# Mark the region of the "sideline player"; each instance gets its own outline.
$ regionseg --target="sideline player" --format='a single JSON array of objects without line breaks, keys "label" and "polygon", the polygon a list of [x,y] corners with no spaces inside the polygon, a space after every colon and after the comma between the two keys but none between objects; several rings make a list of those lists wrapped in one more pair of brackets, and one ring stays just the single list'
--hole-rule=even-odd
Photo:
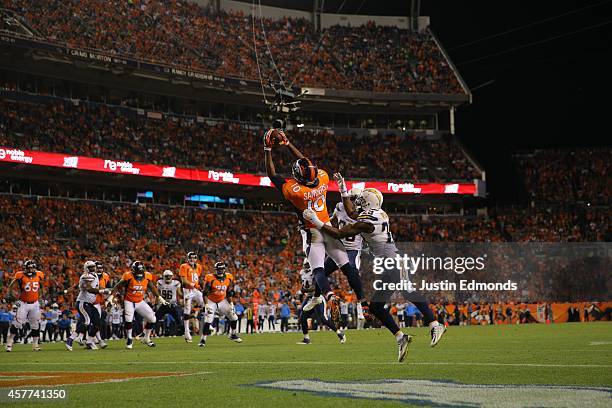
[{"label": "sideline player", "polygon": [[[305,252],[314,274],[314,278],[328,303],[332,320],[337,327],[340,321],[339,298],[333,292],[324,268],[326,254],[337,264],[346,276],[359,301],[367,308],[368,306],[363,295],[363,290],[358,270],[350,264],[346,251],[341,242],[319,231],[312,222],[303,218],[302,212],[307,209],[311,210],[318,222],[329,225],[330,218],[327,210],[326,197],[328,189],[329,177],[325,171],[317,168],[315,164],[301,153],[287,138],[281,129],[269,129],[264,136],[264,149],[266,172],[271,182],[295,208],[305,240]],[[297,159],[292,166],[292,178],[287,180],[277,175],[272,157],[272,147],[275,142],[274,137],[279,138],[278,143],[287,146]]]},{"label": "sideline player", "polygon": [[131,271],[125,272],[120,280],[112,290],[114,296],[120,289],[125,289],[124,304],[124,317],[127,336],[126,347],[131,350],[133,346],[132,329],[132,325],[134,313],[138,313],[145,322],[143,342],[150,347],[155,347],[155,343],[150,338],[151,331],[156,322],[156,318],[155,313],[144,299],[147,291],[150,291],[156,298],[158,303],[165,305],[169,304],[159,294],[154,284],[152,275],[148,272],[146,272],[144,264],[140,261],[135,261],[131,266]]},{"label": "sideline player", "polygon": [[164,317],[169,314],[174,318],[177,325],[180,325],[181,317],[181,312],[178,303],[182,301],[183,294],[180,282],[174,279],[174,276],[171,270],[165,270],[161,279],[157,281],[157,288],[162,298],[163,298],[169,303],[166,305],[162,305],[157,308],[156,315],[157,322],[163,322]]},{"label": "sideline player", "polygon": [[192,341],[189,325],[191,317],[192,303],[195,302],[201,309],[205,305],[202,292],[201,291],[203,280],[203,267],[198,261],[198,255],[194,252],[188,252],[187,257],[187,262],[180,265],[179,276],[183,287],[184,301],[183,311],[184,333],[184,338],[187,343],[191,343]]},{"label": "sideline player", "polygon": [[[383,196],[377,189],[371,188],[364,189],[361,195],[356,201],[356,205],[362,209],[358,215],[348,196],[344,179],[338,173],[336,178],[343,199],[343,203],[350,217],[355,217],[357,222],[346,225],[339,229],[323,223],[308,209],[304,211],[304,218],[312,222],[325,233],[337,239],[361,234],[369,246],[373,256],[386,258],[395,257],[397,250],[390,229],[390,222],[386,213],[382,210]],[[370,302],[370,310],[396,338],[399,349],[398,361],[403,361],[406,355],[408,345],[411,340],[411,336],[402,333],[394,319],[384,307],[392,293],[385,293],[382,299]],[[423,314],[425,323],[430,326],[431,341],[430,346],[434,346],[438,343],[445,331],[445,327],[434,319],[433,313],[424,299],[420,301],[412,299],[411,301]]]},{"label": "sideline player", "polygon": [[9,334],[7,338],[6,351],[11,352],[13,347],[14,339],[18,332],[23,329],[23,326],[26,321],[30,324],[33,351],[40,351],[41,348],[39,344],[41,311],[39,302],[42,297],[44,273],[38,270],[35,261],[27,259],[24,263],[24,271],[18,271],[8,286],[7,298],[8,302],[14,300],[12,289],[15,284],[19,285],[20,292],[19,299],[14,306],[17,306],[16,314],[9,330]]},{"label": "sideline player", "polygon": [[337,328],[332,321],[328,320],[325,314],[325,306],[323,302],[317,303],[314,307],[309,310],[305,310],[305,307],[314,295],[315,286],[312,271],[306,258],[303,263],[303,267],[300,273],[300,278],[302,283],[301,292],[303,293],[304,297],[298,318],[302,330],[303,336],[303,341],[296,343],[300,345],[307,345],[311,343],[307,320],[314,315],[318,323],[326,326],[336,333],[341,343],[346,343],[346,336],[343,331]]},{"label": "sideline player", "polygon": [[215,262],[215,274],[207,274],[205,277],[204,293],[206,297],[206,305],[204,319],[203,334],[199,344],[200,347],[205,347],[207,335],[210,335],[210,327],[215,317],[215,312],[226,317],[230,322],[230,340],[240,343],[243,340],[236,334],[236,329],[238,317],[235,312],[233,305],[226,299],[234,296],[233,286],[234,284],[234,278],[232,274],[226,272],[228,266],[223,262]]}]

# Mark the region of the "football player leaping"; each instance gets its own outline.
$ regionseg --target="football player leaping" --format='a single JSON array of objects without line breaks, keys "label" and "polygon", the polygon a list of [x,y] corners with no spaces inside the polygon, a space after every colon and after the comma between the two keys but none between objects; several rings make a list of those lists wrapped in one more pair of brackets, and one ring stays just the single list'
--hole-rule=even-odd
[{"label": "football player leaping", "polygon": [[190,333],[189,322],[190,324],[192,303],[195,302],[200,308],[204,307],[204,301],[201,289],[203,280],[202,265],[198,261],[198,255],[194,252],[189,252],[187,255],[187,262],[180,265],[179,276],[183,287],[184,301],[183,317],[184,325],[184,337],[186,342],[191,343],[192,341],[192,337]]},{"label": "football player leaping", "polygon": [[[377,189],[371,188],[364,189],[361,195],[356,201],[356,205],[362,210],[358,215],[348,195],[345,183],[341,175],[337,174],[336,178],[342,197],[344,206],[350,217],[357,219],[355,223],[346,225],[339,229],[322,223],[310,209],[306,209],[303,214],[305,219],[309,221],[329,236],[340,239],[361,234],[370,247],[373,257],[395,257],[397,249],[390,231],[389,219],[386,213],[382,210],[383,196]],[[411,337],[402,333],[391,315],[383,306],[393,293],[386,291],[380,299],[370,302],[370,311],[395,335],[399,348],[398,362],[404,360]],[[411,301],[422,312],[425,322],[431,327],[431,347],[436,346],[446,329],[434,319],[433,313],[425,301]]]},{"label": "football player leaping", "polygon": [[165,270],[162,275],[162,279],[157,281],[157,288],[160,295],[169,303],[166,305],[162,305],[157,308],[156,315],[157,322],[163,322],[163,319],[168,313],[174,318],[177,325],[180,324],[181,318],[181,312],[178,304],[183,295],[180,281],[175,280],[171,270]]},{"label": "football player leaping", "polygon": [[[324,268],[324,264],[326,253],[345,274],[356,296],[367,310],[368,306],[365,300],[358,270],[350,264],[348,256],[342,243],[327,234],[322,234],[312,221],[303,219],[302,212],[308,208],[320,224],[329,225],[330,218],[326,207],[326,195],[328,190],[329,176],[324,170],[318,169],[316,165],[302,154],[286,137],[281,129],[269,129],[264,137],[264,149],[266,172],[272,183],[294,207],[298,216],[305,240],[305,252],[313,272],[315,281],[327,300],[332,320],[337,327],[340,321],[339,299],[332,290]],[[272,147],[276,139],[279,144],[286,145],[297,158],[296,162],[292,166],[292,178],[287,180],[277,175],[272,158]]]},{"label": "football player leaping", "polygon": [[145,295],[149,290],[156,298],[158,303],[165,305],[169,304],[159,294],[153,282],[153,278],[150,273],[145,271],[145,267],[143,263],[139,261],[135,261],[131,266],[131,271],[124,273],[121,279],[111,291],[114,296],[120,289],[125,289],[124,302],[124,316],[127,339],[126,347],[131,350],[133,346],[132,329],[132,324],[135,312],[142,316],[145,323],[143,342],[150,347],[155,347],[155,343],[151,342],[150,335],[156,320],[155,313],[145,300]]},{"label": "football player leaping", "polygon": [[233,290],[234,280],[233,275],[226,272],[228,266],[223,262],[215,262],[215,273],[205,275],[204,294],[206,297],[206,305],[204,318],[203,335],[198,346],[203,347],[206,345],[206,338],[210,333],[210,327],[215,317],[215,313],[225,316],[230,322],[230,326],[231,330],[230,339],[239,343],[243,341],[236,333],[236,329],[238,317],[235,312],[233,305],[228,302],[227,297],[231,298],[234,294]]},{"label": "football player leaping", "polygon": [[315,286],[312,272],[307,259],[304,259],[303,267],[300,273],[300,277],[302,285],[301,290],[304,297],[298,319],[300,323],[304,337],[302,341],[296,344],[307,345],[311,343],[308,326],[308,318],[314,315],[319,323],[328,327],[333,331],[335,331],[341,343],[346,343],[346,337],[342,330],[338,329],[330,320],[326,318],[324,305],[321,301],[317,303],[310,309],[306,311],[305,307],[314,295]]},{"label": "football player leaping", "polygon": [[17,307],[15,318],[11,325],[9,334],[7,338],[6,351],[11,353],[15,336],[22,329],[25,322],[28,321],[30,325],[32,341],[32,347],[34,351],[40,351],[39,341],[40,333],[40,322],[41,312],[39,302],[42,295],[44,273],[38,270],[35,261],[31,260],[26,260],[24,264],[24,271],[17,272],[8,287],[7,300],[11,302],[14,298],[12,289],[15,284],[19,285],[20,292],[19,299],[15,304]]}]

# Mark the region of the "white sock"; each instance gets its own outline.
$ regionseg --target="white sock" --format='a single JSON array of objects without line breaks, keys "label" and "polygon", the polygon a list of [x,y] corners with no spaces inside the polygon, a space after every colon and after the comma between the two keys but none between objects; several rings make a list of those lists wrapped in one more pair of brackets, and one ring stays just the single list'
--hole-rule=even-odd
[{"label": "white sock", "polygon": [[8,346],[12,346],[14,341],[15,334],[11,333],[10,332],[7,338],[7,342],[6,345]]},{"label": "white sock", "polygon": [[401,340],[403,337],[404,336],[403,332],[399,331],[395,336],[397,341]]},{"label": "white sock", "polygon": [[39,343],[39,337],[32,337],[34,347],[35,345],[36,347]]},{"label": "white sock", "polygon": [[144,338],[146,342],[150,342],[150,336],[152,329],[144,329]]},{"label": "white sock", "polygon": [[76,332],[72,332],[70,336],[70,339],[75,340],[76,340],[76,338],[80,335]]},{"label": "white sock", "polygon": [[439,322],[434,320],[435,321],[430,322],[429,327],[432,328],[437,326],[441,324]]},{"label": "white sock", "polygon": [[189,338],[191,335],[190,336],[189,322],[188,320],[184,320],[184,327],[185,337]]},{"label": "white sock", "polygon": [[100,331],[97,331],[95,335],[96,340],[99,342],[103,341],[102,340],[101,336]]},{"label": "white sock", "polygon": [[126,330],[127,332],[127,337],[128,339],[132,339],[132,329],[128,329]]},{"label": "white sock", "polygon": [[304,339],[310,339],[309,334],[305,334],[304,337]]},{"label": "white sock", "polygon": [[79,333],[77,336],[77,339],[80,341],[84,340],[83,339],[83,333]]}]

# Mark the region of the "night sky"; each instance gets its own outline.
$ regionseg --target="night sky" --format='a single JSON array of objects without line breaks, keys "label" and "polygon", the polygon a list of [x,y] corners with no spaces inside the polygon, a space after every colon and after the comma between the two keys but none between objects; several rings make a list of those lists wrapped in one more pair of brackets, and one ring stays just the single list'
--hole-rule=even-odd
[{"label": "night sky", "polygon": [[[557,147],[611,145],[610,110],[612,64],[610,64],[612,36],[612,1],[544,1],[540,2],[422,1],[422,15],[431,15],[431,25],[471,89],[488,82],[493,82],[473,91],[474,103],[457,111],[457,133],[461,140],[487,169],[488,189],[495,201],[512,201],[521,195],[520,181],[512,163],[510,152],[537,147]],[[539,24],[463,47],[458,47],[469,42],[579,9],[583,10]],[[469,61],[530,43],[566,34],[567,36],[477,61]],[[578,30],[585,30],[574,34],[568,34]],[[599,27],[588,27],[608,23]]]}]

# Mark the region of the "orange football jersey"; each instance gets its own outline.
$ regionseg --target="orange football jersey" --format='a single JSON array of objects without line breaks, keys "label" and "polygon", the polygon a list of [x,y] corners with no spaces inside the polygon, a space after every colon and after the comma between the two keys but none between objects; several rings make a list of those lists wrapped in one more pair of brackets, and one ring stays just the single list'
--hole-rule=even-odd
[{"label": "orange football jersey", "polygon": [[[99,279],[99,288],[102,289],[107,288],[107,287],[110,282],[110,276],[105,272],[104,271],[101,279]],[[104,295],[98,294],[96,297],[96,303],[98,304],[102,304],[106,301]]]},{"label": "orange football jersey", "polygon": [[197,263],[195,268],[192,268],[189,263],[184,263],[180,265],[179,273],[179,277],[184,278],[194,287],[192,288],[200,289],[199,279],[202,274],[203,269],[201,264]]},{"label": "orange football jersey", "polygon": [[126,289],[125,300],[130,301],[136,303],[143,301],[146,291],[147,291],[148,283],[152,281],[152,276],[149,272],[145,272],[144,278],[140,281],[136,280],[132,272],[127,272],[123,274],[122,279],[123,280],[128,282]]},{"label": "orange football jersey", "polygon": [[208,299],[216,303],[220,302],[226,298],[227,291],[233,283],[233,277],[230,273],[226,273],[224,279],[220,280],[213,274],[207,274],[205,277],[205,285],[210,284],[210,292],[206,295]]},{"label": "orange football jersey", "polygon": [[[310,187],[299,184],[296,180],[292,179],[288,180],[282,187],[283,196],[289,201],[301,212],[307,208],[310,208],[316,212],[318,218],[323,222],[329,222],[330,218],[328,212],[326,204],[326,195],[328,190],[329,178],[328,174],[323,170],[319,169],[317,177],[319,183],[314,187]],[[315,227],[310,223],[306,223],[305,227],[310,228]]]},{"label": "orange football jersey", "polygon": [[35,275],[31,277],[27,276],[23,271],[20,271],[15,274],[15,279],[20,282],[20,300],[26,302],[31,303],[35,302],[39,300],[39,292],[40,288],[43,283],[44,275],[41,271],[36,271]]}]

